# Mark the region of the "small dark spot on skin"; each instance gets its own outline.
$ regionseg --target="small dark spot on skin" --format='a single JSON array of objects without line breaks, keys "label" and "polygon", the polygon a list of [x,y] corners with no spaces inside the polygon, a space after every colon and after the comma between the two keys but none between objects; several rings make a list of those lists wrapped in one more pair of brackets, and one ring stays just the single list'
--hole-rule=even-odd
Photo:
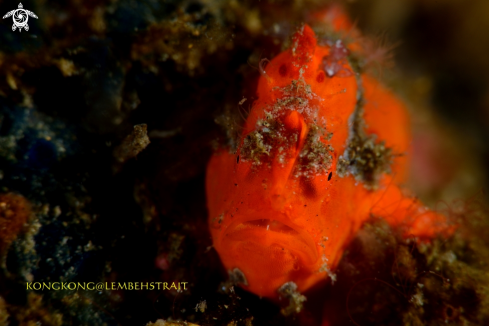
[{"label": "small dark spot on skin", "polygon": [[307,205],[304,205],[304,207],[307,207]]},{"label": "small dark spot on skin", "polygon": [[317,75],[316,81],[317,80],[318,83],[322,83],[324,80],[324,74],[325,73],[321,72]]},{"label": "small dark spot on skin", "polygon": [[328,176],[328,181],[330,181],[332,177],[332,172],[330,172]]},{"label": "small dark spot on skin", "polygon": [[238,165],[239,163],[240,156],[238,154],[237,158],[236,162],[237,162]]},{"label": "small dark spot on skin", "polygon": [[287,66],[286,68],[285,64],[282,64],[279,69],[279,72],[282,77],[285,77],[287,74]]},{"label": "small dark spot on skin", "polygon": [[235,186],[238,186],[237,182],[236,184],[235,182]]}]

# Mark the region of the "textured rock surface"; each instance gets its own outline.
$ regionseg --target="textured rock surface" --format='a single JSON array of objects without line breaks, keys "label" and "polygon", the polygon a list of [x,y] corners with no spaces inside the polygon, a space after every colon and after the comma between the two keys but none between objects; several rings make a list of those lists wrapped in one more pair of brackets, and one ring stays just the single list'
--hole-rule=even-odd
[{"label": "textured rock surface", "polygon": [[[477,207],[463,207],[461,221],[477,214],[477,225],[470,225],[451,241],[418,247],[405,243],[383,225],[369,223],[342,261],[337,284],[324,286],[304,295],[308,298],[300,313],[285,318],[278,307],[228,284],[207,232],[204,184],[205,165],[214,147],[233,141],[242,123],[241,115],[254,99],[260,59],[279,54],[300,22],[321,6],[319,1],[130,1],[48,1],[23,1],[24,8],[35,12],[39,19],[29,19],[29,32],[12,32],[10,18],[0,21],[0,203],[20,195],[17,207],[28,205],[30,214],[18,213],[14,224],[6,206],[0,209],[0,227],[7,226],[12,232],[0,240],[0,324],[21,325],[140,325],[159,319],[184,320],[201,325],[320,325],[324,305],[330,325],[350,325],[350,316],[361,325],[385,324],[436,325],[443,319],[454,325],[464,322],[474,325],[487,323],[487,275],[480,274],[486,267],[488,244],[483,239],[488,221],[483,197]],[[481,0],[468,7],[462,0],[441,4],[435,1],[399,1],[401,8],[388,6],[381,0],[351,4],[349,9],[365,31],[390,30],[393,40],[403,39],[397,62],[405,79],[390,78],[385,69],[381,72],[396,85],[407,90],[405,95],[420,107],[426,106],[430,97],[437,111],[421,110],[415,114],[428,127],[430,118],[455,144],[440,154],[442,159],[426,159],[437,167],[418,172],[443,176],[435,188],[418,181],[415,185],[433,202],[442,198],[466,198],[485,185],[488,155],[489,69],[487,47],[487,5]],[[35,291],[26,289],[26,281],[59,282],[188,282],[188,291]],[[150,144],[142,150],[129,148],[116,158],[136,125],[146,124]],[[18,2],[0,2],[1,15],[17,7]],[[356,283],[379,274],[391,287],[375,282]],[[205,299],[207,307],[203,313],[193,308]],[[445,157],[457,157],[455,166],[447,164]],[[371,58],[382,57],[382,51],[373,53]],[[402,257],[403,265],[392,270]],[[374,314],[366,316],[366,312],[376,307]],[[475,303],[467,306],[463,298]],[[370,301],[361,304],[362,296]]]}]

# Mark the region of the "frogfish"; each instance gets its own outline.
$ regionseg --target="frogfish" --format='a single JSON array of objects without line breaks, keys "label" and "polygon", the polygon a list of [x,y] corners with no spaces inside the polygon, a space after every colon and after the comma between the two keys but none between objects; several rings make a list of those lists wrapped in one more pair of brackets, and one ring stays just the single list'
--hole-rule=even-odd
[{"label": "frogfish", "polygon": [[[345,249],[365,221],[372,217],[382,218],[405,236],[427,241],[439,234],[449,234],[452,229],[446,217],[428,209],[403,187],[407,177],[411,137],[408,111],[402,101],[362,69],[359,58],[362,54],[358,41],[348,43],[340,38],[318,38],[310,26],[305,24],[293,35],[290,47],[262,66],[257,88],[257,96],[246,119],[236,149],[219,149],[212,156],[207,166],[206,185],[208,219],[213,245],[226,269],[231,273],[239,273],[241,287],[259,296],[277,300],[281,287],[293,281],[299,292],[304,292],[320,282],[329,279],[334,282],[336,278],[335,271]],[[328,22],[336,36],[351,25],[341,15],[330,16]]]}]

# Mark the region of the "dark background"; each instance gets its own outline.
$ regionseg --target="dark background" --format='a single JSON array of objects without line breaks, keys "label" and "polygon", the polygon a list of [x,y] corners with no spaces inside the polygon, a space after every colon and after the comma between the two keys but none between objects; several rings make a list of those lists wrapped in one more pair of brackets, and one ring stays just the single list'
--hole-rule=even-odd
[{"label": "dark background", "polygon": [[[253,316],[253,325],[318,324],[322,314],[319,301],[323,289],[310,294],[308,313],[288,318],[281,316],[279,307],[239,290],[231,295],[217,291],[220,283],[227,279],[213,250],[207,228],[204,183],[205,166],[215,146],[226,144],[242,123],[237,103],[245,96],[251,104],[259,74],[257,67],[260,58],[271,58],[280,52],[297,26],[327,2],[319,1],[47,1],[23,1],[24,8],[35,12],[39,19],[29,18],[30,31],[11,32],[11,18],[0,21],[0,192],[20,194],[28,200],[31,213],[28,224],[12,243],[2,244],[4,263],[0,275],[0,316],[9,316],[10,325],[25,325],[32,320],[51,325],[143,325],[158,318],[192,320],[203,325],[218,324],[226,325],[233,320],[245,325]],[[343,3],[358,28],[387,47],[392,44],[392,60],[381,60],[372,71],[400,94],[410,106],[414,125],[414,157],[411,187],[430,205],[482,194],[487,184],[489,125],[489,5],[488,1],[435,0],[360,0]],[[189,292],[127,291],[73,293],[69,291],[28,293],[25,289],[26,279],[49,281],[168,281],[189,281]],[[135,157],[121,160],[115,153],[136,124],[147,124],[150,145]],[[18,1],[1,1],[0,8],[2,15],[18,7]],[[203,299],[209,305],[206,313],[195,312],[194,306]],[[338,319],[334,325],[349,325],[349,318]],[[376,324],[376,320],[365,319],[363,325]]]}]

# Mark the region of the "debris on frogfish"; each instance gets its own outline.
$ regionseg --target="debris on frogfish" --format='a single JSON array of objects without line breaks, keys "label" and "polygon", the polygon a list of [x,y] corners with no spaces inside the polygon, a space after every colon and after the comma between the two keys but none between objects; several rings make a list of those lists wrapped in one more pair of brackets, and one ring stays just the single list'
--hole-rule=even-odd
[{"label": "debris on frogfish", "polygon": [[406,177],[410,138],[408,114],[402,102],[370,76],[360,71],[353,54],[359,44],[336,40],[318,40],[309,25],[304,25],[293,36],[291,47],[277,56],[266,65],[258,82],[257,99],[252,106],[235,153],[221,149],[212,156],[207,168],[206,186],[209,221],[214,247],[228,271],[240,271],[244,279],[240,286],[260,296],[277,299],[280,287],[292,281],[300,292],[307,290],[322,280],[336,278],[334,271],[346,246],[366,220],[373,216],[381,217],[405,234],[425,241],[438,234],[449,235],[453,229],[445,217],[427,209],[400,187]]}]

